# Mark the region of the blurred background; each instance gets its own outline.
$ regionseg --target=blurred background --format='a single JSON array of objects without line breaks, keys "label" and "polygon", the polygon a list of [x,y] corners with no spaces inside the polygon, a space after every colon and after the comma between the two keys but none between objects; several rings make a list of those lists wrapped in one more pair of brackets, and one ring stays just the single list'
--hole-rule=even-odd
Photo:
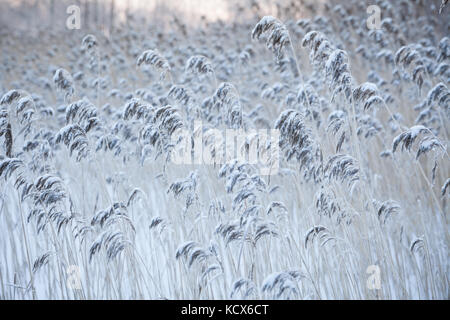
[{"label": "blurred background", "polygon": [[131,21],[147,23],[157,23],[169,27],[173,21],[185,24],[187,28],[195,27],[208,22],[227,21],[242,22],[247,19],[270,14],[283,19],[287,18],[298,19],[304,17],[306,11],[316,10],[312,5],[322,4],[323,0],[258,0],[132,0],[0,0],[0,27],[8,26],[23,30],[29,30],[32,34],[34,26],[47,26],[52,29],[65,28],[68,15],[66,11],[69,6],[74,5],[80,7],[81,19],[81,29],[97,28],[102,29],[109,29],[115,25],[131,23]]},{"label": "blurred background", "polygon": [[[127,24],[162,25],[166,31],[173,27],[177,28],[181,26],[186,29],[204,27],[206,23],[217,22],[254,23],[264,15],[272,15],[283,21],[309,18],[322,14],[324,6],[347,5],[347,0],[334,0],[330,1],[322,0],[0,0],[0,27],[21,31],[26,30],[30,36],[38,36],[36,29],[44,27],[54,31],[63,31],[66,27],[66,21],[69,16],[66,9],[73,4],[80,8],[81,30],[102,30],[110,32],[114,26],[122,26]],[[439,10],[440,0],[410,0],[416,7],[415,13],[419,15],[435,15]],[[360,0],[367,5],[371,5],[375,1]],[[402,7],[401,0],[393,1]],[[446,13],[448,18],[448,9]]]}]

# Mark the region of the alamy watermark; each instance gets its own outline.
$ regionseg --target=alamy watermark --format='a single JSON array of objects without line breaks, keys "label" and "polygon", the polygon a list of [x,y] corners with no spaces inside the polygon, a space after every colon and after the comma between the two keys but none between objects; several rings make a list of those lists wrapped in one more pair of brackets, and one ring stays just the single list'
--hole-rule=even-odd
[{"label": "alamy watermark", "polygon": [[76,290],[80,290],[81,288],[81,276],[79,267],[75,265],[71,265],[69,266],[68,266],[66,271],[67,275],[67,279],[66,284],[69,289]]},{"label": "alamy watermark", "polygon": [[379,29],[381,29],[381,10],[379,6],[375,5],[372,5],[368,6],[366,11],[369,16],[366,21],[367,28],[370,30]]},{"label": "alamy watermark", "polygon": [[367,279],[366,285],[369,290],[380,290],[381,288],[381,271],[379,266],[377,265],[371,265],[366,269],[366,273],[370,275]]},{"label": "alamy watermark", "polygon": [[194,121],[194,132],[184,129],[180,129],[173,133],[171,137],[174,148],[171,158],[172,162],[176,164],[221,165],[235,161],[247,163],[258,167],[261,175],[273,175],[278,173],[279,165],[279,142],[280,132],[276,129],[252,129],[248,130],[240,129],[226,129],[225,133],[217,129],[211,129],[203,130],[203,126],[201,121]]},{"label": "alamy watermark", "polygon": [[66,20],[66,27],[70,30],[77,30],[81,29],[81,10],[79,6],[75,5],[71,5],[67,7],[66,12],[69,16]]}]

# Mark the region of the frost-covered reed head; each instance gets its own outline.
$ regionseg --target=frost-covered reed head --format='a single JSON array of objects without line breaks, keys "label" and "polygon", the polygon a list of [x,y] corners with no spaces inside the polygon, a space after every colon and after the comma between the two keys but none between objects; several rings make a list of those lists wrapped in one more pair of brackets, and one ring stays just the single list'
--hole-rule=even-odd
[{"label": "frost-covered reed head", "polygon": [[201,55],[197,55],[189,58],[186,63],[185,70],[186,72],[190,72],[196,74],[204,74],[213,73],[214,71],[211,63],[207,57]]},{"label": "frost-covered reed head", "polygon": [[87,34],[82,40],[82,46],[81,46],[83,50],[90,51],[95,48],[98,44],[97,39],[94,35],[91,34]]},{"label": "frost-covered reed head", "polygon": [[291,42],[288,30],[284,24],[277,19],[271,16],[265,16],[258,22],[252,31],[251,35],[253,40],[254,39],[260,40],[259,39],[264,36],[266,40],[266,44],[267,48],[272,50],[277,60],[281,59],[283,56],[283,51]]},{"label": "frost-covered reed head", "polygon": [[60,68],[55,71],[53,78],[54,83],[55,83],[57,89],[63,91],[66,99],[72,97],[75,92],[74,83],[74,81],[71,75],[67,70]]}]

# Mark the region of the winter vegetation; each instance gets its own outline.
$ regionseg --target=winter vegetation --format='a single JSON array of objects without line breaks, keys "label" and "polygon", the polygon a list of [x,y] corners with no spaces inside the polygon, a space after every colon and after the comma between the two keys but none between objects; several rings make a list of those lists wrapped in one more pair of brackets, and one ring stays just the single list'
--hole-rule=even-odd
[{"label": "winter vegetation", "polygon": [[[446,0],[300,1],[229,1],[226,18],[187,19],[180,10],[152,16],[111,1],[47,1],[48,7],[37,7],[36,1],[1,1],[0,7],[0,299],[449,299],[449,239],[450,161],[448,150],[450,131],[450,9]],[[244,150],[266,158],[269,170],[261,170],[263,163],[236,156],[222,161],[226,144],[211,133],[235,130]],[[176,138],[179,131],[189,132],[187,150],[203,150],[200,158],[192,151],[193,161],[174,161],[184,140]],[[70,29],[65,25],[67,5],[81,6],[81,29]],[[259,130],[280,133],[276,140],[263,141],[253,134]],[[380,8],[380,22],[372,29],[369,4]],[[275,144],[279,154],[269,154]],[[38,21],[56,21],[51,26]]]}]

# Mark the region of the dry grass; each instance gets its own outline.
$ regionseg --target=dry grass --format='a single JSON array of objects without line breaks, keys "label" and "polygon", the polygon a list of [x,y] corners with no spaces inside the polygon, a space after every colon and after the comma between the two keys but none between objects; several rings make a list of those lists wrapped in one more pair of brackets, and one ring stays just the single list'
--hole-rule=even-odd
[{"label": "dry grass", "polygon": [[[209,23],[206,28],[188,28],[177,20],[173,30],[164,31],[135,19],[117,27],[108,37],[95,30],[42,32],[38,41],[10,28],[1,31],[0,131],[0,299],[358,299],[448,299],[448,204],[450,191],[448,143],[450,111],[450,41],[441,30],[449,30],[446,1],[431,1],[376,2],[382,9],[382,30],[367,30],[366,4],[357,0],[335,5],[327,5],[320,14],[308,8],[309,19],[294,20],[268,17],[233,23]],[[223,144],[218,144],[207,129],[227,130],[279,129],[279,170],[273,175],[261,175],[260,165],[232,158],[226,165],[220,161]],[[176,164],[171,160],[179,142],[172,139],[182,129],[190,131],[189,141],[195,150],[202,147],[211,163]],[[369,265],[380,267],[381,287],[376,291],[367,286]],[[271,143],[257,145],[259,155],[267,155]],[[253,135],[245,135],[243,148],[251,148]]]}]

